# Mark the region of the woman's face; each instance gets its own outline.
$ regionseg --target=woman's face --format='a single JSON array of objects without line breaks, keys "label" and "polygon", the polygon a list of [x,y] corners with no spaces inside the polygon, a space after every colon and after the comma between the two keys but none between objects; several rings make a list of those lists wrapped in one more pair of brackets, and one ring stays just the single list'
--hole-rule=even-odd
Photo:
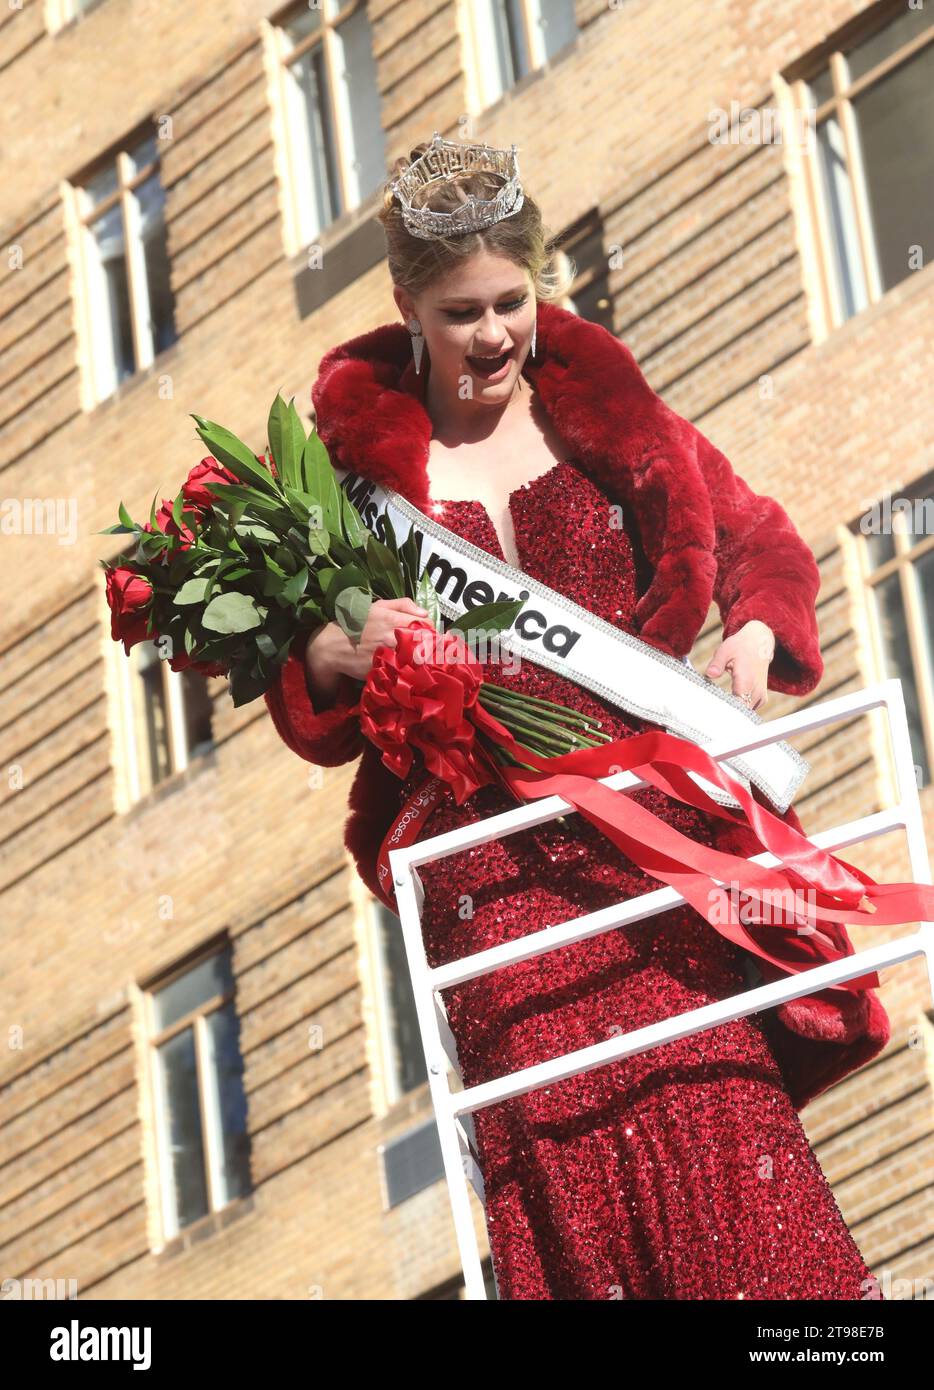
[{"label": "woman's face", "polygon": [[[421,323],[430,364],[433,388],[488,405],[503,405],[512,395],[529,349],[536,316],[536,305],[528,271],[506,258],[483,250],[413,300],[397,287],[393,295],[407,322],[414,313]],[[495,356],[498,360],[488,365],[476,359]]]}]

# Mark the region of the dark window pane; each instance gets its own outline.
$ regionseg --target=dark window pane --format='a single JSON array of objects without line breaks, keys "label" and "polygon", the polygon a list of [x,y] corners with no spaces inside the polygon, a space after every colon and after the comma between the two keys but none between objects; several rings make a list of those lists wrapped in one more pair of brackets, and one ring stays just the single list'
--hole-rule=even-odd
[{"label": "dark window pane", "polygon": [[323,45],[319,44],[289,68],[301,101],[305,150],[312,187],[312,198],[321,227],[337,218],[343,210],[340,204],[340,187],[333,156],[335,144],[330,112],[331,108],[323,50]]},{"label": "dark window pane", "polygon": [[833,253],[833,266],[841,315],[845,320],[866,306],[867,299],[850,176],[847,167],[843,134],[836,116],[830,115],[817,126],[817,139],[823,198],[829,225],[828,229]]},{"label": "dark window pane", "polygon": [[576,37],[577,31],[573,0],[541,0],[541,23],[543,30],[546,59],[549,60]]},{"label": "dark window pane", "polygon": [[808,94],[812,106],[816,108],[832,97],[834,93],[833,82],[829,65],[809,81],[807,88]]},{"label": "dark window pane", "polygon": [[531,62],[526,39],[522,13],[522,0],[500,0],[500,17],[499,22],[502,26],[502,41],[508,49],[514,81],[531,71]]},{"label": "dark window pane", "polygon": [[243,1068],[239,1042],[239,1025],[233,1001],[213,1012],[206,1019],[208,1037],[209,1075],[206,1079],[208,1093],[206,1100],[214,1120],[212,1132],[217,1134],[220,1144],[220,1152],[216,1157],[216,1205],[225,1204],[249,1191],[249,1157],[247,1123],[247,1107],[243,1084]]},{"label": "dark window pane", "polygon": [[138,173],[154,161],[157,157],[157,138],[155,132],[148,134],[134,147],[128,152],[134,173]]},{"label": "dark window pane", "polygon": [[927,4],[924,9],[908,9],[906,4],[906,10],[897,18],[858,44],[847,53],[847,58],[850,82],[855,81],[887,58],[891,56],[934,23],[934,8]]},{"label": "dark window pane", "polygon": [[886,678],[900,678],[903,687],[914,763],[921,768],[923,783],[928,783],[930,775],[920,715],[919,694],[910,654],[906,618],[900,590],[899,576],[894,574],[877,586],[875,591]]},{"label": "dark window pane", "polygon": [[154,643],[150,640],[139,644],[132,649],[135,655],[142,699],[137,706],[137,749],[139,757],[149,762],[149,785],[154,785],[171,773],[171,763],[168,730],[168,712],[165,694],[164,674],[160,657]]},{"label": "dark window pane", "polygon": [[220,994],[230,993],[234,988],[228,949],[216,952],[153,994],[154,1027],[159,1031],[167,1027],[200,1005]]},{"label": "dark window pane", "polygon": [[343,86],[351,127],[348,137],[348,152],[353,174],[351,196],[363,202],[385,177],[385,145],[380,120],[380,96],[373,50],[372,33],[366,9],[361,5],[336,31],[340,46],[342,72],[339,81]]},{"label": "dark window pane", "polygon": [[914,572],[921,602],[925,658],[930,675],[934,678],[934,551],[929,551],[914,563]]},{"label": "dark window pane", "polygon": [[378,903],[379,928],[381,936],[396,1070],[400,1090],[404,1092],[413,1089],[427,1079],[427,1072],[404,945],[401,923],[397,916]]},{"label": "dark window pane", "polygon": [[94,332],[102,335],[112,357],[115,378],[118,383],[135,372],[136,362],[131,323],[131,316],[121,209],[119,203],[89,225],[100,272],[100,294],[93,296]]},{"label": "dark window pane", "polygon": [[91,205],[96,206],[116,191],[117,185],[117,179],[116,162],[112,159],[109,164],[88,180],[83,186]]},{"label": "dark window pane", "polygon": [[[880,529],[878,533],[872,532],[866,534],[866,540],[870,570],[877,569],[895,555],[894,538],[890,530]],[[880,526],[882,519],[880,514]]]},{"label": "dark window pane", "polygon": [[156,356],[177,340],[164,219],[164,193],[158,175],[154,175],[136,190],[140,214],[148,300],[148,322],[153,344],[153,352]]},{"label": "dark window pane", "polygon": [[909,257],[911,247],[922,247],[921,264],[926,266],[934,252],[934,43],[857,98],[854,105],[863,158],[877,256],[883,290],[888,290],[912,272]]},{"label": "dark window pane", "polygon": [[170,1152],[168,1177],[177,1225],[180,1229],[207,1213],[209,1208],[205,1169],[193,1030],[188,1028],[158,1048],[158,1060],[163,1131],[167,1135]]},{"label": "dark window pane", "polygon": [[188,757],[194,758],[213,748],[212,723],[213,702],[207,689],[207,678],[201,673],[188,669],[180,673]]}]

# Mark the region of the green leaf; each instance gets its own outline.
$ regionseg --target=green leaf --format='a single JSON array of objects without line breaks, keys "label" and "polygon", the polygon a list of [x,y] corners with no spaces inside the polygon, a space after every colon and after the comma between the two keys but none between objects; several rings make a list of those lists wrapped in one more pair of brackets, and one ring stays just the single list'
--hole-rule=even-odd
[{"label": "green leaf", "polygon": [[263,695],[271,683],[272,678],[271,674],[262,677],[255,675],[247,664],[242,662],[231,665],[229,676],[229,685],[232,702],[236,708],[249,703]]},{"label": "green leaf", "polygon": [[260,521],[241,521],[236,524],[235,529],[238,534],[262,541],[278,542],[279,534]]},{"label": "green leaf", "polygon": [[308,535],[308,546],[311,554],[323,557],[329,555],[331,540],[328,531],[309,524]]},{"label": "green leaf", "polygon": [[442,613],[437,592],[428,575],[427,569],[420,576],[414,597],[415,602],[428,610],[427,618],[438,631],[442,631]]},{"label": "green leaf", "polygon": [[304,620],[310,617],[323,621],[325,620],[325,615],[323,610],[314,599],[308,598],[297,608],[297,614],[300,619]]},{"label": "green leaf", "polygon": [[373,535],[369,533],[366,545],[366,558],[374,587],[386,587],[390,590],[386,597],[403,597],[405,593],[404,575],[397,556]]},{"label": "green leaf", "polygon": [[383,512],[379,517],[378,524],[379,537],[394,553],[398,554],[400,549],[398,543],[389,515]]},{"label": "green leaf", "polygon": [[332,618],[336,618],[335,605],[341,592],[346,588],[357,587],[369,591],[369,577],[360,567],[353,564],[349,564],[341,567],[333,576],[327,588],[325,599],[325,606],[326,610]]},{"label": "green leaf", "polygon": [[263,552],[263,557],[268,570],[275,576],[277,576],[284,580],[288,578],[287,572],[266,552]]},{"label": "green leaf", "polygon": [[202,602],[211,582],[209,578],[190,578],[179,588],[174,597],[174,601],[177,606],[183,606]]},{"label": "green leaf", "polygon": [[524,599],[496,601],[479,606],[466,612],[449,624],[448,631],[454,630],[467,633],[471,630],[498,632],[510,627],[523,606]]},{"label": "green leaf", "polygon": [[306,431],[295,408],[293,399],[286,405],[280,394],[277,398],[280,403],[280,429],[282,460],[280,474],[283,487],[303,488],[302,468],[302,459],[306,436]]},{"label": "green leaf", "polygon": [[364,524],[361,517],[344,488],[338,485],[341,511],[341,521],[344,535],[351,546],[362,547],[367,544],[367,537],[371,534]]},{"label": "green leaf", "polygon": [[350,586],[342,589],[337,598],[334,608],[334,618],[353,643],[359,641],[372,605],[372,597],[369,591],[360,587]]},{"label": "green leaf", "polygon": [[275,481],[267,468],[258,462],[254,453],[232,432],[215,423],[193,414],[199,436],[207,446],[213,456],[243,482],[254,484],[264,495],[276,497],[278,491]]},{"label": "green leaf", "polygon": [[342,507],[339,487],[325,447],[316,431],[312,430],[304,445],[302,457],[302,468],[304,483],[304,491],[311,495],[322,507],[323,525],[331,534],[342,536]]},{"label": "green leaf", "polygon": [[289,579],[281,591],[281,597],[292,605],[297,604],[307,585],[309,577],[308,569],[302,569]]},{"label": "green leaf", "polygon": [[259,626],[264,622],[268,610],[262,605],[258,604],[254,597],[237,591],[219,594],[208,604],[202,616],[202,625],[209,630],[222,633],[237,633],[247,631]]},{"label": "green leaf", "polygon": [[267,437],[270,450],[279,473],[280,481],[285,482],[283,466],[283,449],[282,444],[283,424],[286,407],[280,391],[276,396],[270,409],[267,421]]},{"label": "green leaf", "polygon": [[135,530],[136,526],[121,500],[119,503],[118,514],[123,525],[130,530]]}]

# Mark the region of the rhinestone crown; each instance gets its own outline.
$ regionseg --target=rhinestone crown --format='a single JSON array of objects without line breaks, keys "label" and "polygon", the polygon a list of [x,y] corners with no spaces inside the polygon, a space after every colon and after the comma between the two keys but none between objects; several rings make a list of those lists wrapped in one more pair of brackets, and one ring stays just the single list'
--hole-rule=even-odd
[{"label": "rhinestone crown", "polygon": [[[424,239],[435,239],[481,229],[518,212],[523,204],[524,196],[519,177],[517,146],[513,143],[509,150],[496,149],[486,144],[456,142],[443,139],[436,130],[429,148],[388,185],[400,200],[404,224],[411,234]],[[482,199],[470,194],[461,207],[452,212],[436,211],[413,203],[414,196],[425,187],[448,180],[454,173],[488,171],[501,175],[505,183],[493,199]]]}]

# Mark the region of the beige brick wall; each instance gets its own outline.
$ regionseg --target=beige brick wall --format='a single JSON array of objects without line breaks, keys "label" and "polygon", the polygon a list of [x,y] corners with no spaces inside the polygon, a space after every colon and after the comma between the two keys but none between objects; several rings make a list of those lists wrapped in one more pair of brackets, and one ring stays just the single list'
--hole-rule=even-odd
[{"label": "beige brick wall", "polygon": [[[265,4],[138,2],[117,21],[108,2],[51,39],[35,0],[0,24],[0,80],[9,137],[0,152],[4,256],[0,292],[0,461],[4,497],[73,497],[80,522],[77,544],[3,534],[0,553],[4,606],[0,721],[2,881],[0,1114],[6,1159],[0,1179],[0,1276],[75,1276],[81,1295],[139,1298],[413,1298],[445,1283],[459,1270],[443,1183],[383,1213],[375,1145],[431,1113],[424,1089],[384,1114],[375,1062],[358,909],[339,829],[351,770],[325,770],[320,786],[276,737],[261,703],[234,710],[223,681],[212,682],[217,750],[125,815],[118,808],[107,662],[113,658],[96,561],[116,549],[94,532],[114,521],[118,497],[138,516],[203,455],[187,412],[226,421],[260,446],[270,395],[279,388],[307,414],[318,361],[329,345],[396,317],[384,265],[333,296],[310,320],[296,317],[293,262],[285,255],[258,24],[278,11]],[[773,76],[868,7],[853,0],[688,0],[674,8],[658,0],[576,1],[582,29],[576,48],[550,71],[528,78],[471,126],[478,139],[520,146],[523,176],[555,232],[596,211],[606,247],[623,250],[609,276],[615,327],[667,401],[715,440],[754,489],[779,496],[820,558],[824,680],[808,704],[873,680],[837,529],[873,497],[925,471],[932,420],[930,267],[903,282],[879,304],[814,346],[788,176],[780,147],[711,146],[705,135],[711,106],[773,104]],[[253,1155],[254,1198],[188,1248],[153,1253],[159,1239],[138,985],[221,933],[232,943]],[[83,412],[61,185],[148,115],[173,117],[162,165],[180,341],[97,409]],[[932,1118],[928,982],[917,962],[884,973],[894,1038],[885,1055],[803,1112],[808,1133],[871,1268],[911,1277],[930,1272],[934,1226],[929,1180]],[[456,10],[450,0],[370,3],[389,159],[468,114]],[[885,792],[865,720],[795,741],[813,768],[797,803],[809,830],[877,809]],[[878,878],[908,877],[907,862],[894,838],[847,855]],[[697,666],[713,651],[719,629],[715,609],[693,656]],[[22,248],[23,269],[8,268],[9,246]],[[323,1049],[308,1047],[310,1026],[323,1028]],[[770,715],[794,706],[773,693]]]}]

